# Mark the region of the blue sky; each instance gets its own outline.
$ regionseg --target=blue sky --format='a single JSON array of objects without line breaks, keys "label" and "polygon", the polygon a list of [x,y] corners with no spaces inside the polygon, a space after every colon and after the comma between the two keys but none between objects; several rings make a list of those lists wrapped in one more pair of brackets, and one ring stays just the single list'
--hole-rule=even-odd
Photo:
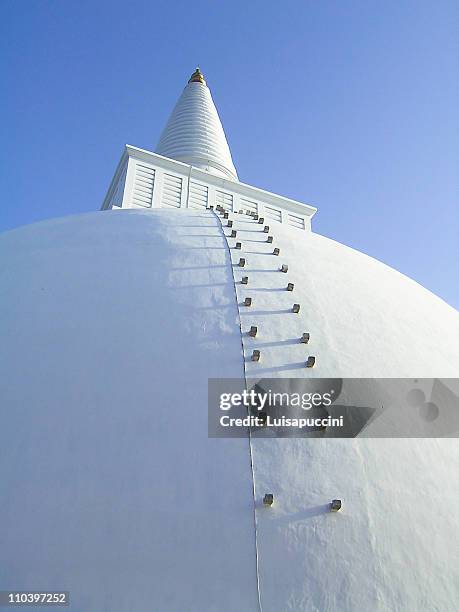
[{"label": "blue sky", "polygon": [[125,142],[152,150],[176,100],[195,66],[199,64],[210,86],[226,132],[239,174],[242,181],[318,206],[314,230],[372,255],[408,275],[459,308],[459,93],[458,60],[459,5],[455,0],[353,1],[244,1],[200,0],[192,2],[69,0],[1,0],[0,61],[4,95],[0,98],[3,140],[0,168],[3,200],[0,210],[0,231],[46,218],[98,210]]}]

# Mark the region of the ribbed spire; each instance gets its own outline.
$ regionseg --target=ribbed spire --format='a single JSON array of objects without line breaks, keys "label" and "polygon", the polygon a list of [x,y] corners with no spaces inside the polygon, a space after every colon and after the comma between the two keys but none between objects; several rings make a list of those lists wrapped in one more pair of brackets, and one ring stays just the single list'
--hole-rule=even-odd
[{"label": "ribbed spire", "polygon": [[191,165],[205,170],[215,175],[237,180],[237,174],[221,122],[210,92],[203,75],[198,68],[191,76],[172,113],[161,136],[156,149],[156,153]]}]

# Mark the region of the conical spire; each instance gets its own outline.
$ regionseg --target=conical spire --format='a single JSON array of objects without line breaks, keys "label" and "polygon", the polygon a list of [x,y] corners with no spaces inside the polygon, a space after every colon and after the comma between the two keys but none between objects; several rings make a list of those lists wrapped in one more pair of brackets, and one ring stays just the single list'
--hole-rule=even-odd
[{"label": "conical spire", "polygon": [[191,165],[205,170],[212,174],[235,180],[238,178],[221,122],[210,92],[203,75],[198,68],[191,76],[168,121],[156,148],[156,153]]}]

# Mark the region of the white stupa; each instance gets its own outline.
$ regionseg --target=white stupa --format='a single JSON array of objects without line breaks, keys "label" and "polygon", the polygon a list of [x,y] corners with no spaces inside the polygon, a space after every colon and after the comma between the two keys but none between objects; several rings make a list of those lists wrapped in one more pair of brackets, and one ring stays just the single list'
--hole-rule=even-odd
[{"label": "white stupa", "polygon": [[[69,591],[73,612],[267,612],[456,611],[459,599],[459,539],[457,522],[459,450],[456,440],[444,437],[399,439],[211,439],[207,433],[207,390],[208,378],[279,377],[409,377],[455,378],[459,370],[459,314],[439,298],[405,276],[374,259],[311,231],[314,207],[239,182],[219,118],[202,75],[197,70],[183,92],[154,153],[127,145],[100,211],[26,226],[0,235],[0,343],[2,431],[1,580],[0,589]],[[230,229],[210,207],[218,206],[229,212]],[[275,503],[267,510],[260,502],[266,492],[274,493]],[[341,512],[327,512],[330,499],[343,500]],[[315,356],[314,368],[303,367],[308,356]],[[259,329],[255,339],[246,334],[253,324]],[[418,416],[421,435],[430,424]],[[308,345],[298,341],[304,332],[311,334]],[[254,349],[262,353],[259,362],[250,360]],[[292,303],[301,303],[300,313],[291,313]],[[294,293],[285,291],[286,282],[294,282]],[[252,297],[251,308],[242,306],[246,297]]]}]

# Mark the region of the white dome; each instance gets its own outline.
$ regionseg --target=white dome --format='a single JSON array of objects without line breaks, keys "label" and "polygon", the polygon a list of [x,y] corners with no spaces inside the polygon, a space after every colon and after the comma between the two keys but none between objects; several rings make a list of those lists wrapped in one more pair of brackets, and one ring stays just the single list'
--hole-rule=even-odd
[{"label": "white dome", "polygon": [[175,106],[157,145],[155,152],[159,154],[191,165],[205,170],[214,175],[237,180],[237,173],[233,163],[230,151],[220,119],[209,89],[203,79],[188,83]]},{"label": "white dome", "polygon": [[[9,263],[0,272],[2,451],[1,478],[5,488],[0,514],[3,531],[3,584],[21,588],[70,589],[73,610],[148,610],[212,612],[259,611],[257,581],[263,612],[387,610],[456,610],[459,591],[458,561],[459,539],[456,521],[459,450],[454,439],[252,439],[253,480],[248,440],[207,438],[207,378],[242,378],[245,371],[240,339],[256,317],[262,361],[245,363],[248,375],[303,376],[304,346],[292,342],[303,330],[312,333],[309,348],[317,356],[313,376],[455,377],[458,370],[459,314],[415,282],[371,258],[321,236],[269,221],[282,256],[272,256],[256,222],[234,214],[234,227],[244,232],[249,286],[236,285],[239,301],[245,292],[254,298],[249,317],[236,303],[231,256],[217,218],[206,210],[103,211],[31,225],[0,235],[0,259]],[[342,513],[323,513],[324,504],[336,496],[345,501]],[[266,491],[275,492],[276,504],[268,512],[257,505]],[[256,578],[253,485],[256,503],[258,578]],[[282,290],[286,277],[295,283],[295,298]],[[286,314],[291,301],[302,303],[299,315]],[[289,275],[278,273],[278,263],[289,262]],[[252,347],[243,335],[247,356]]]}]

